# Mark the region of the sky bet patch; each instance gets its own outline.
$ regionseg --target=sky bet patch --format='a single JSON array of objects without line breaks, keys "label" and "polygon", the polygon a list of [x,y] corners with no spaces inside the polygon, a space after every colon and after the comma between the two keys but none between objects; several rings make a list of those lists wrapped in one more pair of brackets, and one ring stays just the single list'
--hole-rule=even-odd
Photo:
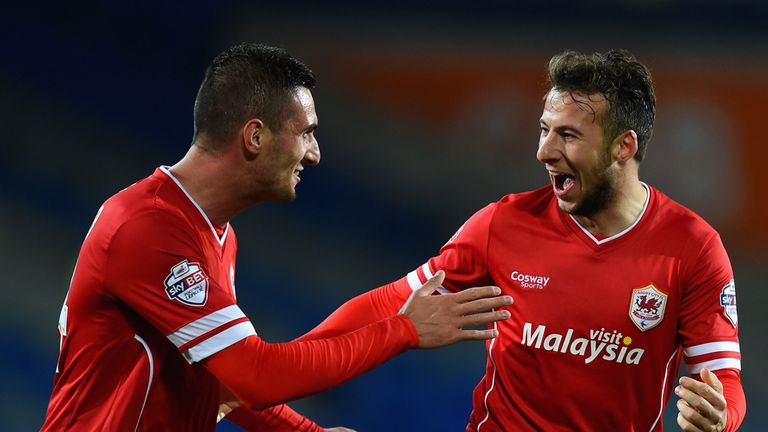
[{"label": "sky bet patch", "polygon": [[207,300],[208,288],[208,277],[197,262],[189,263],[187,259],[171,267],[170,274],[164,279],[165,290],[170,300],[177,300],[185,304],[193,306],[204,306]]},{"label": "sky bet patch", "polygon": [[736,302],[735,282],[732,278],[729,283],[724,286],[721,292],[720,299],[720,304],[723,308],[726,316],[735,328],[738,324],[738,320]]}]

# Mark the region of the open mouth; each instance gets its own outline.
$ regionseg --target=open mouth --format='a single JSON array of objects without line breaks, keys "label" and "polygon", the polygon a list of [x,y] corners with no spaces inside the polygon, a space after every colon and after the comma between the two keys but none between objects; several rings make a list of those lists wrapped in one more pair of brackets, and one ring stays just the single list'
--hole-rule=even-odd
[{"label": "open mouth", "polygon": [[567,193],[575,184],[575,177],[571,175],[567,174],[558,173],[556,174],[551,174],[553,186],[556,192],[560,195]]}]

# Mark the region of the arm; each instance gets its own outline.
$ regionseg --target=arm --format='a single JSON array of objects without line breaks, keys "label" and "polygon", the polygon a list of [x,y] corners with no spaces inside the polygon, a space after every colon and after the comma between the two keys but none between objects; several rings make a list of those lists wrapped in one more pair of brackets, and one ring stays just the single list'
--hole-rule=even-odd
[{"label": "arm", "polygon": [[680,398],[677,403],[679,413],[677,419],[678,424],[683,431],[721,431],[732,432],[737,430],[743,420],[746,410],[746,401],[738,372],[732,369],[724,369],[713,372],[708,369],[703,369],[700,375],[694,378],[682,377],[679,385],[674,391]]},{"label": "arm", "polygon": [[[303,341],[327,338],[351,332],[386,318],[394,316],[407,300],[412,291],[406,285],[400,284],[399,290],[394,282],[355,297],[342,305],[313,330],[300,337],[296,341]],[[227,404],[224,414],[228,420],[247,430],[268,430],[276,432],[288,431],[313,432],[323,431],[321,427],[284,404],[271,407],[264,410],[256,410],[241,406],[239,399],[235,398]]]},{"label": "arm", "polygon": [[[483,252],[486,242],[488,220],[494,207],[488,206],[473,216],[453,237],[441,250],[441,254],[399,280],[355,297],[344,304],[313,330],[295,341],[307,341],[337,336],[360,329],[377,321],[393,316],[402,309],[411,296],[431,277],[435,268],[446,268],[451,276],[456,282],[452,283],[454,290],[475,285],[482,285],[487,279],[483,270],[485,261]],[[243,417],[247,414],[255,415],[257,411],[240,408],[238,415]],[[440,292],[448,292],[440,286]]]},{"label": "arm", "polygon": [[[341,306],[313,330],[300,337],[295,341],[308,341],[333,337],[360,329],[378,321],[395,316],[414,293],[404,279],[391,283],[362,294],[350,300]],[[241,407],[226,417],[242,426],[259,424],[264,415],[261,411]],[[281,411],[281,406],[271,408],[273,414],[267,416],[286,414],[289,418],[285,422],[295,422],[293,415],[300,416],[287,407],[289,411]],[[239,406],[238,400],[234,406]],[[271,426],[271,422],[266,424]]]},{"label": "arm", "polygon": [[376,321],[392,316],[399,312],[410,296],[432,277],[434,272],[441,268],[446,273],[445,284],[436,289],[442,294],[459,291],[468,287],[486,285],[493,282],[488,273],[486,252],[488,240],[490,220],[496,207],[492,203],[474,214],[451,238],[440,250],[439,254],[417,268],[401,279],[355,297],[344,304],[314,329],[297,340],[308,340],[336,335],[355,330]]},{"label": "arm", "polygon": [[400,281],[390,283],[355,297],[342,305],[315,328],[297,339],[301,341],[325,338],[353,331],[380,320],[396,315],[406,302],[412,293],[412,291],[402,278]]},{"label": "arm", "polygon": [[498,295],[501,291],[496,287],[473,288],[454,294],[435,296],[430,295],[442,281],[445,274],[440,273],[412,295],[401,314],[379,321],[355,331],[325,339],[298,341],[279,344],[269,344],[254,336],[250,336],[207,358],[203,364],[218,378],[220,382],[249,407],[264,408],[333,387],[366,371],[407,349],[417,346],[424,348],[435,348],[463,340],[482,340],[497,336],[496,330],[463,330],[465,326],[480,325],[510,317],[508,311],[486,312],[491,309],[511,304],[512,298]]},{"label": "arm", "polygon": [[251,409],[243,406],[239,399],[226,388],[221,386],[219,413],[216,421],[219,422],[226,417],[230,421],[236,424],[245,430],[250,431],[293,432],[323,432],[323,428],[295,411],[285,404],[278,405],[261,410]]},{"label": "arm", "polygon": [[269,344],[255,336],[250,336],[213,355],[204,361],[204,365],[247,406],[257,408],[266,408],[279,403],[303,397],[335,386],[377,366],[392,357],[418,344],[418,336],[413,326],[405,316],[399,316],[380,321],[357,331],[332,338],[309,341]]},{"label": "arm", "polygon": [[323,428],[295,411],[285,404],[282,404],[261,410],[256,410],[245,407],[241,407],[227,414],[226,418],[247,431],[293,432],[323,432]]},{"label": "arm", "polygon": [[237,409],[228,415],[227,419],[231,421],[247,431],[293,432],[355,432],[354,430],[343,427],[323,428],[295,411],[285,404],[281,404],[262,410],[254,410],[243,407]]},{"label": "arm", "polygon": [[691,377],[682,377],[675,393],[682,399],[678,401],[678,423],[684,431],[735,431],[742,422],[746,409],[746,402],[740,379],[741,356],[738,338],[738,318],[736,310],[736,295],[732,269],[727,255],[719,237],[715,233],[706,240],[695,258],[690,260],[689,285],[682,304],[679,328],[686,367]]}]

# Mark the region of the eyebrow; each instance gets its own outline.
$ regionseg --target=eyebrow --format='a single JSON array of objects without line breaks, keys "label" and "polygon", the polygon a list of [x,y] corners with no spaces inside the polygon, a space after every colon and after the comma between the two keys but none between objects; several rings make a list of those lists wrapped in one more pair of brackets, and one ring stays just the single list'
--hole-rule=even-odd
[{"label": "eyebrow", "polygon": [[[572,133],[579,136],[583,136],[583,134],[580,130],[575,127],[567,125],[564,125],[553,128],[552,130],[557,133],[560,134],[568,132]],[[549,126],[542,117],[539,121],[540,125],[543,125],[549,127]]]}]

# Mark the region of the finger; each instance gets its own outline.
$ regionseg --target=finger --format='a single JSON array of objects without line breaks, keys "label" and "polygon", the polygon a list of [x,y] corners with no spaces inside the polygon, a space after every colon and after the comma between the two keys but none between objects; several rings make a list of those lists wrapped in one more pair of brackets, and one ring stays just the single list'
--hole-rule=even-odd
[{"label": "finger", "polygon": [[464,290],[454,294],[448,294],[453,296],[455,301],[459,303],[464,303],[472,301],[483,298],[493,297],[498,296],[501,292],[501,288],[494,286],[486,286],[482,287],[475,287]]},{"label": "finger", "polygon": [[683,399],[679,399],[676,404],[679,412],[683,417],[687,421],[699,429],[704,430],[710,430],[712,426],[712,422],[705,418],[697,411],[693,408]]},{"label": "finger", "polygon": [[712,420],[714,423],[718,423],[720,419],[718,414],[709,402],[700,395],[681,385],[675,388],[675,394],[686,402],[691,407],[701,414],[701,416]]},{"label": "finger", "polygon": [[499,296],[497,297],[483,298],[463,303],[457,307],[458,312],[463,315],[467,315],[490,311],[493,309],[500,308],[512,304],[513,300],[511,296]]},{"label": "finger", "polygon": [[445,278],[445,272],[441,270],[438,270],[433,277],[428,280],[423,286],[415,291],[416,295],[422,297],[428,296],[433,294],[436,289],[441,286]]},{"label": "finger", "polygon": [[486,340],[494,338],[498,336],[498,331],[495,329],[487,329],[483,330],[460,330],[457,340]]},{"label": "finger", "polygon": [[677,422],[683,432],[705,432],[700,429],[688,421],[683,417],[682,413],[678,413],[677,420]]},{"label": "finger", "polygon": [[721,393],[723,392],[723,386],[716,374],[707,368],[703,368],[700,374],[704,383],[705,383],[712,387],[716,392]]},{"label": "finger", "polygon": [[488,324],[494,322],[508,319],[511,315],[509,311],[504,310],[502,311],[489,312],[467,315],[461,318],[459,326],[464,327],[475,326]]},{"label": "finger", "polygon": [[679,380],[681,386],[691,391],[706,400],[714,409],[722,410],[726,408],[726,402],[722,392],[717,390],[708,384],[689,377],[681,377],[680,382]]}]

